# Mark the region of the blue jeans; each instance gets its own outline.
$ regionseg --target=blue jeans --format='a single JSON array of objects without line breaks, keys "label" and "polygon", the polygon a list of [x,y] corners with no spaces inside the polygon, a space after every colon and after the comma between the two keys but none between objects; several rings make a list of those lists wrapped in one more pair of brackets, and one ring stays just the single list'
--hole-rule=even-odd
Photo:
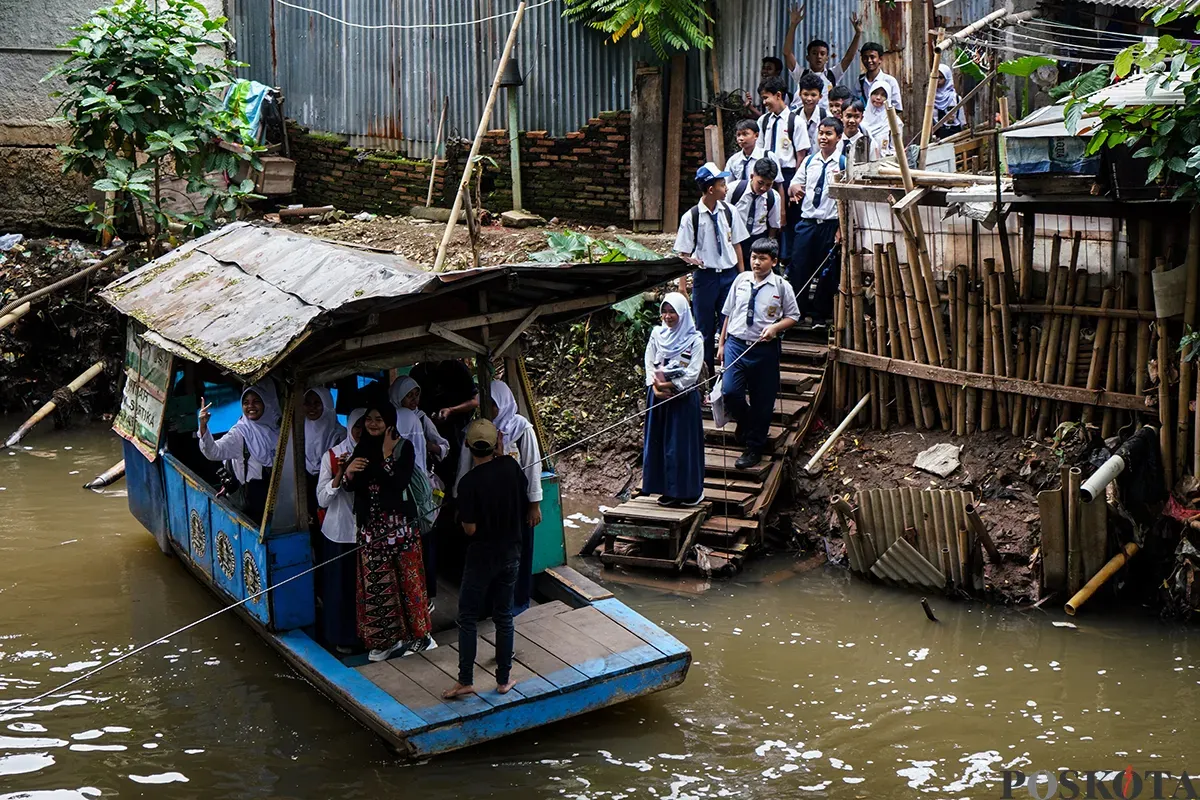
[{"label": "blue jeans", "polygon": [[517,544],[507,547],[495,547],[482,543],[472,543],[468,548],[459,598],[458,626],[459,630],[459,684],[472,686],[477,644],[477,622],[490,611],[496,630],[497,685],[509,682],[514,650],[513,600],[521,558],[521,546]]},{"label": "blue jeans", "polygon": [[722,377],[722,394],[726,409],[736,422],[745,439],[746,449],[762,454],[766,449],[773,408],[778,392],[780,377],[780,345],[778,340],[759,343],[749,350],[749,344],[728,336],[725,343],[724,363],[728,365]]},{"label": "blue jeans", "polygon": [[737,274],[737,268],[731,268],[721,271],[700,268],[693,272],[693,314],[696,327],[704,337],[704,357],[710,374],[714,374],[714,367],[716,346],[715,337],[723,322],[722,310],[729,290]]}]

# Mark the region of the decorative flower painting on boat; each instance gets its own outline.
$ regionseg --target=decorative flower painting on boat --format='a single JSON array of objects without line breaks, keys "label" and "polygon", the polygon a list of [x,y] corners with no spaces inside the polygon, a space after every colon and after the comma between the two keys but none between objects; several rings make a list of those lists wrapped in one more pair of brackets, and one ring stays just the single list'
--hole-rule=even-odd
[{"label": "decorative flower painting on boat", "polygon": [[232,544],[224,531],[218,531],[215,542],[215,552],[217,564],[226,578],[232,580],[235,574],[237,562],[235,553]]},{"label": "decorative flower painting on boat", "polygon": [[204,523],[197,510],[191,510],[189,521],[190,538],[192,553],[194,559],[202,558],[206,555],[207,541]]},{"label": "decorative flower painting on boat", "polygon": [[243,577],[245,593],[246,597],[248,598],[262,591],[262,586],[257,565],[251,553],[247,550],[243,555]]}]

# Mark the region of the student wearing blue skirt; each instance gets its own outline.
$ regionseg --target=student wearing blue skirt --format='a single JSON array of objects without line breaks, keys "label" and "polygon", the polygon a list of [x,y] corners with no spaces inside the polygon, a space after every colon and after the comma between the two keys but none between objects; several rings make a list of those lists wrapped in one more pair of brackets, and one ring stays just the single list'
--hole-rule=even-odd
[{"label": "student wearing blue skirt", "polygon": [[645,368],[648,412],[645,425],[642,493],[659,495],[658,504],[669,507],[695,506],[703,502],[704,460],[704,438],[700,392],[697,388],[704,362],[704,337],[695,326],[687,299],[679,292],[666,294],[661,307],[662,324],[652,331],[645,352]]}]

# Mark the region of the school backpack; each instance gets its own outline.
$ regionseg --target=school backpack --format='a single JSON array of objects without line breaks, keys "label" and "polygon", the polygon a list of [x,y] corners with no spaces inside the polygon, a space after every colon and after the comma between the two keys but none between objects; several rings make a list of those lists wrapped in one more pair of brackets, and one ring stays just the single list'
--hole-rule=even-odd
[{"label": "school backpack", "polygon": [[[700,217],[699,205],[692,207],[690,214],[693,230],[693,241],[692,254],[694,255],[698,247],[699,233],[698,234]],[[729,205],[723,202],[718,202],[718,208],[723,210],[728,225],[732,233],[733,213]]]},{"label": "school backpack", "polygon": [[[785,112],[790,115],[787,124],[787,131],[794,150],[795,150],[795,128],[796,120],[799,114],[790,108],[790,101]],[[767,128],[766,121],[772,114],[766,113],[759,118],[758,122],[760,130],[760,134],[765,140]],[[764,150],[768,149],[764,144]],[[810,141],[810,149],[812,144]]]},{"label": "school backpack", "polygon": [[[735,186],[731,198],[730,205],[736,207],[748,188],[749,184],[749,180],[741,180]],[[776,198],[776,193],[773,187],[766,192],[768,218],[773,208]]]},{"label": "school backpack", "polygon": [[[842,151],[839,156],[839,171],[845,172],[847,165],[847,160],[844,145],[841,149]],[[800,166],[798,171],[806,171],[808,166],[816,155],[816,153],[810,153],[804,160]]]},{"label": "school backpack", "polygon": [[427,473],[414,464],[413,474],[405,494],[412,499],[417,509],[417,517],[416,522],[421,534],[426,536],[432,529],[439,510],[435,501],[434,490]]}]

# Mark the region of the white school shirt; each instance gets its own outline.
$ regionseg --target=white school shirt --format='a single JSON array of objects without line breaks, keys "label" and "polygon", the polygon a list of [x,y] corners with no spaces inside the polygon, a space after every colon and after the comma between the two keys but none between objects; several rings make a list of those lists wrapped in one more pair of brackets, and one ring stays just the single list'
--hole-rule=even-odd
[{"label": "white school shirt", "polygon": [[[827,158],[819,151],[808,156],[798,170],[792,182],[793,186],[805,187],[805,192],[801,205],[801,219],[811,219],[819,221],[837,220],[838,216],[837,206],[830,190],[841,169],[840,165],[841,153],[836,147],[834,152]],[[814,203],[816,193],[815,188],[820,182],[822,171],[824,171],[824,181],[819,204]]]},{"label": "white school shirt", "polygon": [[677,392],[683,392],[697,385],[704,362],[704,336],[697,330],[693,335],[689,347],[680,356],[665,363],[659,355],[656,343],[652,335],[648,340],[644,355],[644,363],[646,386],[653,386],[655,371],[679,373],[670,379]]},{"label": "white school shirt", "polygon": [[768,158],[776,164],[777,172],[774,183],[783,183],[782,170],[783,166],[778,157],[773,152],[768,152],[761,146],[756,146],[749,157],[740,149],[728,158],[725,167],[725,171],[730,172],[732,176],[729,180],[735,183],[742,180],[747,180],[752,176],[755,162],[764,157]]},{"label": "white school shirt", "polygon": [[220,461],[229,465],[238,481],[244,483],[249,479],[259,479],[269,467],[260,463],[252,455],[248,456],[241,433],[235,427],[226,432],[219,440],[215,439],[210,430],[206,430],[199,438],[198,442],[200,451],[204,457],[212,461]]},{"label": "white school shirt", "polygon": [[843,134],[840,151],[849,161],[851,155],[860,143],[865,137],[866,159],[855,157],[853,162],[861,164],[865,161],[875,161],[881,158],[879,143],[871,138],[861,126],[853,137],[849,137]]},{"label": "white school shirt", "polygon": [[[749,235],[741,218],[726,202],[718,202],[716,208],[716,219],[722,244],[721,249],[718,253],[712,212],[701,202],[695,208],[699,209],[698,221],[699,229],[697,233],[693,228],[693,209],[688,209],[682,216],[674,248],[677,253],[689,253],[701,262],[704,268],[718,270],[737,268],[737,256],[734,243],[744,241]],[[731,211],[732,227],[724,210]]]},{"label": "white school shirt", "polygon": [[[797,153],[809,149],[811,145],[808,137],[807,130],[801,119],[797,119],[793,125],[790,121],[795,114],[789,107],[781,114],[765,113],[758,120],[760,131],[760,145],[775,154],[784,168],[791,169],[797,167]],[[790,131],[794,131],[796,141],[792,141]]]},{"label": "white school shirt", "polygon": [[814,109],[814,115],[810,118],[805,115],[802,105],[795,110],[799,118],[797,123],[805,123],[810,143],[810,149],[816,146],[819,127],[821,121],[830,115],[827,108],[823,103],[819,103]]},{"label": "white school shirt", "polygon": [[438,450],[437,460],[443,459],[447,456],[449,449],[449,442],[443,437],[439,433],[435,425],[425,412],[418,410],[414,413],[416,413],[421,422],[425,438],[427,444],[432,444],[436,446]]},{"label": "white school shirt", "polygon": [[869,80],[864,73],[859,75],[859,93],[865,105],[869,102],[869,92],[873,82],[883,80],[888,86],[888,99],[894,106],[898,113],[903,111],[900,86],[896,78],[886,73],[881,70],[874,80]]},{"label": "white school shirt", "polygon": [[[781,229],[781,199],[776,195],[773,201],[768,200],[768,195],[774,193],[774,188],[770,188],[764,194],[758,195],[754,194],[752,183],[748,183],[746,189],[733,208],[736,215],[740,216],[746,224],[749,237],[753,238],[765,233],[768,228]],[[754,197],[758,198],[755,208],[754,220],[749,219],[749,214]]]},{"label": "white school shirt", "polygon": [[828,63],[826,69],[821,72],[815,72],[808,67],[806,61],[798,59],[796,65],[790,72],[793,81],[798,85],[801,78],[806,74],[812,73],[817,75],[823,80],[822,99],[823,103],[828,101],[828,92],[845,74],[839,63]]},{"label": "white school shirt", "polygon": [[327,510],[321,528],[323,535],[332,542],[347,544],[354,544],[357,530],[353,508],[353,492],[332,486],[333,474],[330,458],[352,453],[354,447],[348,441],[344,441],[325,453],[321,462],[316,493],[317,504]]},{"label": "white school shirt", "polygon": [[[722,312],[728,319],[726,335],[748,342],[756,341],[767,327],[786,317],[799,321],[800,315],[793,287],[787,279],[772,271],[760,284],[751,270],[747,270],[736,277],[728,293]],[[747,323],[747,314],[753,292],[755,300],[753,323]],[[760,287],[755,294],[754,287]]]}]

